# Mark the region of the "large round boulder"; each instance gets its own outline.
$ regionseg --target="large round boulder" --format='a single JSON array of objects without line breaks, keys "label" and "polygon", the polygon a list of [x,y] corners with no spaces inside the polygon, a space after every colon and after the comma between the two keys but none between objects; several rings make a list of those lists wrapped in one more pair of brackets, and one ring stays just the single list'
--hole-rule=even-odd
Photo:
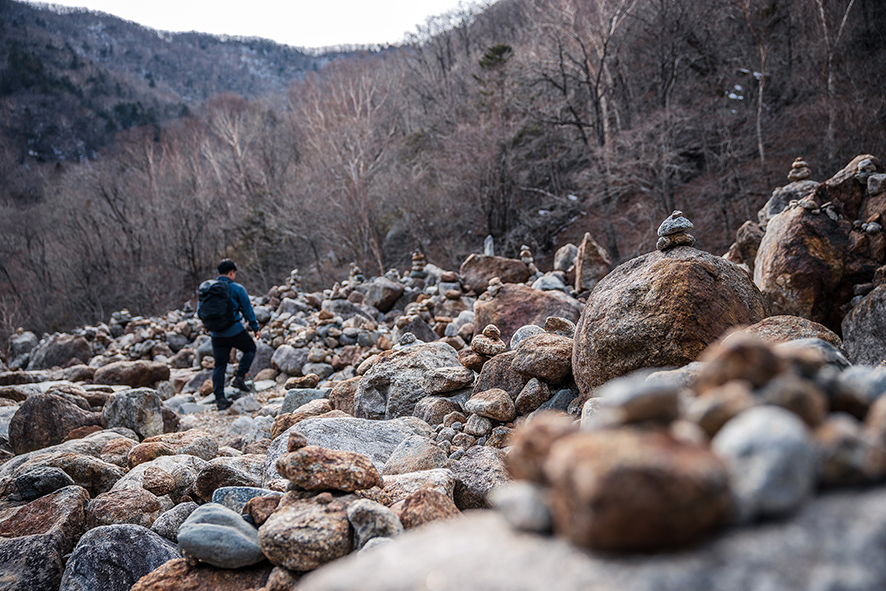
[{"label": "large round boulder", "polygon": [[628,261],[617,268],[599,283],[590,296],[576,328],[573,352],[573,375],[582,395],[588,396],[594,388],[611,379],[642,368],[683,366],[697,359],[704,349],[732,326],[756,323],[769,315],[767,302],[744,270],[720,257],[689,247],[677,247],[664,252],[656,251]]}]

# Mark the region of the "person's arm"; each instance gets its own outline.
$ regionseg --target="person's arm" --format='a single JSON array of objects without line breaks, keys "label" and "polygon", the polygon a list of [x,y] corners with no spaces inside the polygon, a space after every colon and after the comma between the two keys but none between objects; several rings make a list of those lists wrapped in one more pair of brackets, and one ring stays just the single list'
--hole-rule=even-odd
[{"label": "person's arm", "polygon": [[246,290],[241,286],[237,285],[240,289],[236,290],[238,302],[241,312],[249,325],[250,329],[255,333],[256,337],[260,337],[260,328]]}]

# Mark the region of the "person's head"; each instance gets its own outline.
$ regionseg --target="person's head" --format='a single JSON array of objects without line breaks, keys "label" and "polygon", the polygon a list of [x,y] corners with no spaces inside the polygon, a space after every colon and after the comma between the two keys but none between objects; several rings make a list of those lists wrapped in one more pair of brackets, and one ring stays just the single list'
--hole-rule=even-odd
[{"label": "person's head", "polygon": [[223,259],[218,265],[217,269],[220,276],[230,276],[232,272],[237,272],[237,267],[233,260],[227,259]]}]

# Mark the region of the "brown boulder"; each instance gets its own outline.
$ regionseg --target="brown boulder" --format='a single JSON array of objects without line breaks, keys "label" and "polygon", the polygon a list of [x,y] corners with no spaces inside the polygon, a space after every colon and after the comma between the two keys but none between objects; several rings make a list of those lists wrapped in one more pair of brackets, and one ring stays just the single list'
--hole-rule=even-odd
[{"label": "brown boulder", "polygon": [[[883,170],[879,162],[869,154],[857,157],[846,167],[804,199],[813,209],[798,207],[787,209],[770,220],[757,255],[754,280],[771,304],[773,313],[800,316],[822,324],[835,332],[840,332],[846,304],[854,297],[853,286],[871,281],[875,271],[886,260],[886,240],[881,233],[870,234],[853,228],[853,220],[868,221],[886,213],[886,203],[883,199],[867,197],[866,184],[857,178],[858,164],[865,159],[872,160],[877,170]],[[845,217],[836,221],[818,209],[827,202],[832,203],[835,212]]]},{"label": "brown boulder", "polygon": [[571,372],[572,361],[573,339],[554,334],[546,333],[528,337],[520,342],[511,363],[512,368],[529,379],[536,378],[552,384],[561,383]]},{"label": "brown boulder", "polygon": [[464,282],[468,284],[478,293],[485,291],[489,281],[494,277],[499,277],[502,283],[523,283],[530,277],[530,271],[526,264],[518,259],[510,259],[498,256],[487,256],[474,253],[469,256],[462,264],[460,268],[460,274]]},{"label": "brown boulder", "polygon": [[240,591],[262,587],[268,580],[273,566],[267,563],[233,569],[221,569],[203,563],[193,566],[189,565],[185,559],[175,559],[169,561],[137,581],[130,591]]},{"label": "brown boulder", "polygon": [[361,379],[361,376],[352,378],[335,383],[329,396],[329,400],[333,409],[342,411],[352,416],[354,415],[354,398]]},{"label": "brown boulder", "polygon": [[86,508],[86,515],[87,525],[89,529],[101,526],[127,523],[139,525],[149,528],[162,512],[163,507],[155,495],[147,490],[141,489],[128,488],[109,491],[98,496],[89,502]]},{"label": "brown boulder", "polygon": [[376,467],[368,457],[358,453],[328,449],[316,446],[306,446],[278,458],[276,466],[280,474],[298,487],[310,491],[336,490],[348,492],[371,488],[375,486],[383,486],[383,481]]},{"label": "brown boulder", "polygon": [[801,317],[788,315],[775,315],[764,319],[750,326],[744,328],[741,332],[753,334],[768,343],[775,344],[795,340],[810,338],[817,338],[825,341],[842,350],[843,342],[838,335],[823,325]]},{"label": "brown boulder", "polygon": [[725,464],[707,448],[679,443],[663,431],[636,431],[629,428],[599,432],[582,432],[566,436],[554,442],[544,466],[545,473],[551,484],[552,511],[557,532],[579,546],[608,551],[631,551],[659,549],[696,542],[729,519],[732,503]]},{"label": "brown boulder", "polygon": [[724,259],[690,247],[675,247],[664,252],[657,251],[635,258],[621,265],[600,282],[591,294],[576,328],[572,367],[575,381],[582,395],[589,396],[594,388],[609,380],[642,368],[683,366],[698,358],[705,348],[732,326],[755,323],[769,315],[767,303],[746,272]]},{"label": "brown boulder", "polygon": [[402,500],[399,504],[400,508],[398,516],[405,529],[412,529],[433,521],[453,518],[459,516],[461,512],[449,496],[436,490],[428,489],[420,489]]},{"label": "brown boulder", "polygon": [[36,394],[26,399],[10,420],[8,438],[14,452],[18,455],[61,443],[72,430],[88,425],[101,425],[101,414],[84,410],[66,398],[55,394]]},{"label": "brown boulder", "polygon": [[137,361],[120,361],[111,363],[97,370],[92,378],[96,384],[117,385],[127,385],[133,388],[148,387],[153,386],[156,382],[170,379],[170,370],[166,364],[157,362],[141,360]]},{"label": "brown boulder", "polygon": [[509,351],[490,359],[483,365],[472,392],[474,394],[496,388],[505,390],[512,399],[516,399],[528,380],[511,366],[517,351]]},{"label": "brown boulder", "polygon": [[743,264],[747,266],[750,273],[754,272],[756,256],[763,237],[764,233],[760,225],[750,221],[746,221],[739,229],[736,234],[736,241],[731,246],[728,253],[723,257],[737,264]]},{"label": "brown boulder", "polygon": [[585,234],[576,254],[575,263],[575,289],[579,292],[591,291],[600,280],[608,274],[612,268],[612,262],[608,252],[593,239],[589,233]]},{"label": "brown boulder", "polygon": [[259,529],[259,543],[262,551],[272,563],[296,571],[308,571],[350,553],[353,548],[352,528],[347,518],[347,506],[355,497],[342,497],[334,498],[328,493],[322,493],[312,499],[298,500],[288,504],[286,497],[281,503],[281,508],[269,517]]},{"label": "brown boulder", "polygon": [[578,321],[582,310],[581,303],[560,291],[540,291],[524,285],[507,284],[503,286],[500,292],[493,298],[484,297],[477,300],[474,305],[475,318],[474,323],[475,331],[474,336],[481,334],[483,329],[490,324],[497,326],[501,333],[501,338],[505,343],[509,343],[514,333],[523,326],[532,324],[543,327],[547,318],[552,316],[561,317],[574,322]]}]

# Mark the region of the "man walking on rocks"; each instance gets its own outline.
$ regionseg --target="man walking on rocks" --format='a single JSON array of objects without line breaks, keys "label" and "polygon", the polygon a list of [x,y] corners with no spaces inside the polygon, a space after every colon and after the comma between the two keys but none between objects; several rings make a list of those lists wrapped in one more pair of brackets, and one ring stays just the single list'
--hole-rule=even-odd
[{"label": "man walking on rocks", "polygon": [[218,411],[222,411],[231,406],[232,402],[225,397],[224,386],[228,360],[232,349],[237,349],[243,353],[231,385],[242,391],[249,390],[245,379],[256,353],[256,344],[241,322],[244,316],[256,338],[260,338],[259,326],[247,293],[244,287],[234,281],[237,270],[236,264],[230,259],[224,259],[218,264],[218,279],[203,282],[199,289],[198,315],[210,331],[213,353],[215,361],[212,379],[215,398]]}]

